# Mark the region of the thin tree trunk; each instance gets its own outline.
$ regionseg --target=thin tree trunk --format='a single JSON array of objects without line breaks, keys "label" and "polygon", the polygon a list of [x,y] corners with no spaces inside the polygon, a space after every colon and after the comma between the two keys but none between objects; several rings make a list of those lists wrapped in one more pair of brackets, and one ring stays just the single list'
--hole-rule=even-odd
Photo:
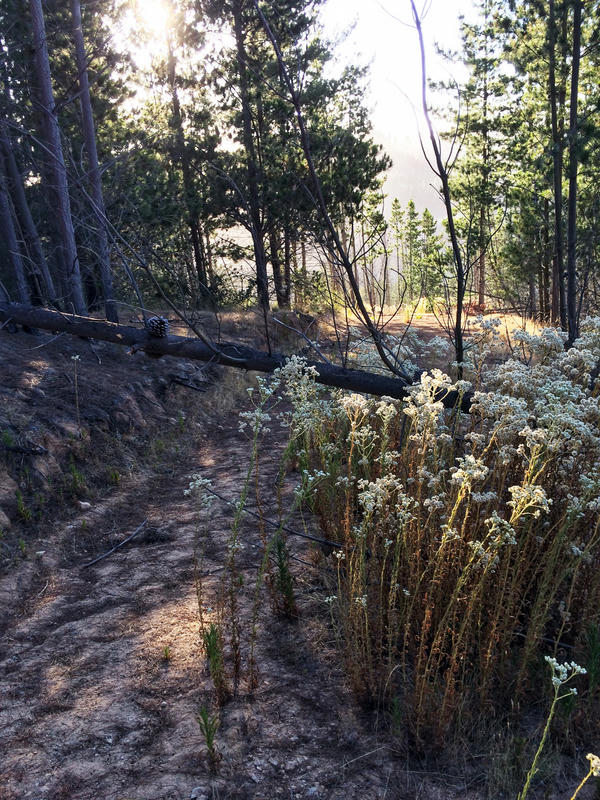
[{"label": "thin tree trunk", "polygon": [[203,252],[202,237],[196,211],[193,202],[194,190],[189,159],[189,155],[185,140],[181,107],[177,90],[176,71],[176,61],[171,42],[169,37],[168,48],[168,62],[167,66],[172,102],[172,122],[175,133],[175,145],[174,160],[179,162],[181,166],[184,191],[184,201],[188,217],[188,224],[191,237],[200,295],[205,298],[208,294],[206,260]]},{"label": "thin tree trunk", "polygon": [[531,270],[529,277],[529,302],[530,318],[535,319],[537,315],[536,288],[535,273]]},{"label": "thin tree trunk", "polygon": [[545,321],[551,321],[551,302],[550,295],[552,251],[550,241],[550,200],[546,198],[544,202],[544,213],[543,218],[544,222],[543,233],[543,264],[543,304],[544,310],[542,319]]},{"label": "thin tree trunk", "polygon": [[421,91],[423,111],[426,118],[430,139],[435,158],[437,171],[436,173],[442,182],[442,190],[455,266],[457,286],[453,342],[454,345],[459,377],[462,377],[462,363],[464,359],[463,326],[463,306],[466,284],[466,277],[459,245],[454,219],[447,172],[442,159],[437,137],[434,132],[427,104],[426,91],[427,83],[425,59],[425,50],[420,18],[416,9],[414,0],[410,0],[419,39],[421,59]]},{"label": "thin tree trunk", "polygon": [[578,336],[576,256],[577,233],[576,226],[577,197],[578,149],[578,96],[581,41],[582,7],[581,0],[573,0],[573,44],[571,72],[569,138],[569,186],[567,240],[567,293],[566,298],[568,330],[568,344],[572,344]]},{"label": "thin tree trunk", "polygon": [[286,308],[286,298],[284,290],[281,262],[279,255],[279,248],[280,244],[275,232],[272,227],[269,232],[270,257],[276,294],[277,304],[280,309]]},{"label": "thin tree trunk", "polygon": [[[490,148],[488,124],[488,106],[489,96],[488,75],[486,70],[483,77],[482,115],[482,134],[483,138],[482,153],[482,179],[480,216],[479,225],[480,249],[478,263],[478,305],[482,311],[485,306],[486,271],[486,249],[488,244],[487,239],[486,222],[487,218],[486,213],[488,202],[488,187],[489,153]],[[484,47],[484,57],[487,64],[489,53],[489,43],[488,39],[489,33],[489,9],[486,1],[484,15],[485,32]]]},{"label": "thin tree trunk", "polygon": [[267,262],[263,237],[263,227],[261,219],[258,173],[258,164],[253,139],[247,64],[247,56],[245,47],[241,0],[233,0],[232,5],[237,58],[239,75],[239,82],[243,127],[243,142],[247,160],[248,192],[248,201],[250,212],[250,220],[256,265],[257,287],[258,299],[265,313],[269,310],[269,297],[267,267]]},{"label": "thin tree trunk", "polygon": [[[57,294],[52,277],[41,244],[38,232],[31,213],[25,192],[22,176],[18,167],[10,136],[8,115],[12,105],[9,87],[10,83],[6,63],[0,65],[2,70],[3,88],[6,118],[0,119],[0,157],[3,150],[7,176],[9,193],[12,199],[14,208],[27,241],[29,253],[43,280],[44,286],[39,293],[51,303],[56,304]],[[2,41],[2,45],[8,56],[6,42]]]},{"label": "thin tree trunk", "polygon": [[549,40],[549,100],[551,112],[552,149],[553,157],[554,228],[554,241],[552,295],[552,307],[551,314],[553,323],[560,321],[561,325],[566,328],[566,319],[563,320],[564,296],[564,253],[562,211],[563,196],[562,190],[563,154],[564,147],[563,142],[562,119],[559,123],[559,109],[560,101],[556,84],[556,27],[555,0],[549,0],[548,36]]},{"label": "thin tree trunk", "polygon": [[[483,310],[485,306],[486,256],[486,250],[484,242],[480,243],[480,251],[478,261],[478,304],[480,309]],[[480,211],[480,236],[483,237],[483,232],[485,224],[485,209],[482,204]]]},{"label": "thin tree trunk", "polygon": [[21,303],[26,305],[30,305],[30,296],[28,287],[21,253],[19,247],[12,214],[10,200],[4,174],[0,171],[0,226],[7,247],[9,260],[12,266],[17,286],[18,295]]},{"label": "thin tree trunk", "polygon": [[306,246],[304,240],[300,241],[301,255],[301,266],[300,270],[301,274],[301,284],[302,288],[300,304],[305,310],[308,310],[307,305],[308,272],[307,271],[307,259]]},{"label": "thin tree trunk", "polygon": [[361,214],[361,248],[363,252],[362,260],[363,266],[364,282],[372,314],[374,315],[374,278],[373,265],[368,263],[365,235],[364,217]]},{"label": "thin tree trunk", "polygon": [[22,180],[5,126],[0,123],[1,148],[4,153],[7,174],[9,181],[9,192],[12,198],[15,209],[26,238],[28,246],[34,262],[42,278],[44,286],[43,294],[50,303],[55,304],[57,296],[54,284],[41,244],[38,232],[28,204]]},{"label": "thin tree trunk", "polygon": [[539,320],[542,321],[545,319],[544,290],[544,259],[542,254],[539,260],[537,274],[537,280],[539,303]]},{"label": "thin tree trunk", "polygon": [[83,134],[88,163],[88,176],[94,213],[98,224],[97,232],[98,262],[106,316],[108,320],[114,322],[118,321],[118,312],[115,304],[110,259],[110,253],[106,227],[106,218],[96,142],[96,136],[90,95],[88,74],[79,0],[70,0],[74,40],[80,90],[79,95],[82,118]]},{"label": "thin tree trunk", "polygon": [[284,257],[283,272],[285,308],[291,308],[291,250],[292,246],[289,228],[286,226],[284,229]]},{"label": "thin tree trunk", "polygon": [[214,276],[213,269],[213,259],[211,242],[209,230],[205,230],[204,233],[205,246],[204,250],[206,254],[206,269],[209,286],[212,285]]},{"label": "thin tree trunk", "polygon": [[32,20],[34,60],[40,94],[46,139],[48,143],[50,154],[49,170],[55,185],[57,201],[57,212],[64,261],[66,268],[66,278],[73,307],[78,314],[85,314],[87,309],[84,297],[72,219],[67,174],[62,148],[61,139],[52,86],[44,20],[41,0],[28,0]]}]

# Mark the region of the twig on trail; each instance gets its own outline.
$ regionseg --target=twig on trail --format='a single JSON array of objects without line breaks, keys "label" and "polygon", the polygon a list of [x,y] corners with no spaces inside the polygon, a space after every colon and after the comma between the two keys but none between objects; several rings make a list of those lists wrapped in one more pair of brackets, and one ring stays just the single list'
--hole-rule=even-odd
[{"label": "twig on trail", "polygon": [[56,334],[46,341],[29,349],[32,351],[35,350],[40,349],[50,344],[59,338],[65,335],[64,331]]},{"label": "twig on trail", "polygon": [[[309,534],[296,531],[286,526],[262,516],[244,507],[242,511],[247,514],[264,522],[269,525],[292,535],[302,538],[337,549],[343,549],[344,545],[338,542]],[[213,495],[234,508],[236,504],[216,492],[211,488],[203,486],[203,490]]]},{"label": "twig on trail", "polygon": [[184,379],[176,375],[169,375],[171,382],[193,390],[198,392],[205,393],[213,385],[207,381],[202,384],[204,385],[195,385],[191,382]]},{"label": "twig on trail", "polygon": [[131,535],[121,542],[116,545],[108,551],[89,562],[83,565],[82,568],[86,568],[91,566],[110,555],[114,552],[122,547],[134,538],[146,525],[149,519],[145,519]]},{"label": "twig on trail", "polygon": [[103,364],[102,363],[101,358],[99,354],[95,348],[93,343],[92,340],[88,340],[88,343],[89,347],[96,358],[98,362],[99,365]]}]

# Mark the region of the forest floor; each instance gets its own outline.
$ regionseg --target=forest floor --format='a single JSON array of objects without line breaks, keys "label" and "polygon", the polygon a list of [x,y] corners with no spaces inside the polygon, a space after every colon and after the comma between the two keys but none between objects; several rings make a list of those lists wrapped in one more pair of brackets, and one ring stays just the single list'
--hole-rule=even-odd
[{"label": "forest floor", "polygon": [[[255,616],[258,686],[250,693],[243,676],[236,695],[218,709],[200,634],[199,588],[205,623],[214,618],[236,503],[247,473],[252,444],[238,429],[238,412],[246,408],[251,376],[164,358],[159,360],[71,337],[0,332],[0,529],[0,754],[0,800],[208,800],[214,798],[309,798],[339,800],[482,798],[486,765],[465,759],[410,758],[402,737],[392,735],[387,716],[359,709],[347,688],[323,602],[328,590],[321,563],[308,542],[290,537],[298,617],[287,621],[272,611],[267,591],[258,595],[255,588],[262,559],[261,526],[253,516],[244,515],[238,557],[243,664]],[[277,519],[278,500],[274,491],[286,436],[274,425],[261,460],[259,487],[263,517]],[[184,494],[193,473],[210,480],[223,499],[206,509]],[[221,759],[215,769],[196,718],[203,706],[220,719],[215,743]],[[290,526],[318,534],[317,521],[291,519]],[[131,542],[88,567],[90,563],[142,527]],[[293,473],[283,487],[282,505],[286,506],[295,482]],[[230,318],[230,332],[243,333],[239,319]],[[253,492],[247,507],[257,509]]]}]

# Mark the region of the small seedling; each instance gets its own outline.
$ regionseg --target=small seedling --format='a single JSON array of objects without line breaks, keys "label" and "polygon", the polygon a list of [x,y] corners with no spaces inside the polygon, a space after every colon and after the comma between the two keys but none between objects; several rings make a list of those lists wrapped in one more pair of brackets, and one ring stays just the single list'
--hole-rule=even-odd
[{"label": "small seedling", "polygon": [[280,533],[277,533],[274,544],[274,552],[276,565],[275,584],[278,608],[285,617],[292,618],[297,618],[298,612],[294,596],[293,577],[289,568],[289,556],[286,544]]},{"label": "small seedling", "polygon": [[222,703],[229,697],[230,693],[224,666],[223,649],[221,634],[217,626],[212,622],[209,629],[203,633],[203,643],[208,661],[210,674],[213,681],[218,702]]},{"label": "small seedling", "polygon": [[217,714],[210,715],[206,707],[202,706],[199,711],[197,719],[200,729],[205,741],[208,752],[209,759],[212,769],[216,769],[217,766],[222,757],[216,747],[215,741],[216,735],[220,722]]},{"label": "small seedling", "polygon": [[22,556],[25,557],[27,553],[27,549],[26,544],[23,538],[19,538],[18,542],[18,546]]},{"label": "small seedling", "polygon": [[171,649],[169,645],[165,645],[163,649],[163,657],[166,662],[170,661],[172,657],[172,653]]},{"label": "small seedling", "polygon": [[84,476],[77,468],[73,460],[71,460],[69,467],[71,475],[71,485],[70,487],[73,495],[76,496],[80,494],[86,488],[86,484]]},{"label": "small seedling", "polygon": [[26,505],[22,494],[20,490],[16,491],[17,508],[17,512],[19,516],[22,520],[26,522],[30,522],[32,518],[32,512],[30,508]]},{"label": "small seedling", "polygon": [[118,486],[120,482],[121,477],[119,471],[113,468],[108,470],[108,478],[111,484]]},{"label": "small seedling", "polygon": [[14,447],[15,443],[14,437],[12,435],[8,430],[3,430],[0,438],[2,445],[8,448]]}]

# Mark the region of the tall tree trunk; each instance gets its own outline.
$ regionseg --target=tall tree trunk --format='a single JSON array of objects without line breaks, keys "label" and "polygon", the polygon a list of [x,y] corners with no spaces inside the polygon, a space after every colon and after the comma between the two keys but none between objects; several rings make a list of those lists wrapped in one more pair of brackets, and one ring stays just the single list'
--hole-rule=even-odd
[{"label": "tall tree trunk", "polygon": [[30,254],[35,265],[41,276],[44,287],[42,293],[47,301],[53,304],[56,303],[57,296],[54,284],[41,244],[38,232],[27,201],[22,179],[15,157],[6,128],[3,124],[0,124],[1,150],[3,151],[8,180],[9,192],[12,198],[14,207],[25,235]]},{"label": "tall tree trunk", "polygon": [[[488,74],[486,69],[483,78],[482,101],[482,170],[481,201],[479,226],[480,248],[478,262],[478,305],[483,310],[485,303],[486,275],[486,265],[487,233],[486,227],[487,216],[486,212],[489,203],[488,192],[489,152],[490,146],[488,124],[488,105],[489,97]],[[489,9],[486,1],[484,9],[485,38],[484,43],[484,57],[487,65],[489,53],[489,44],[488,40],[489,32]]]},{"label": "tall tree trunk", "polygon": [[544,271],[545,267],[543,255],[541,255],[539,260],[537,274],[537,280],[539,304],[539,320],[542,321],[545,319],[544,290]]},{"label": "tall tree trunk", "polygon": [[18,295],[21,303],[29,306],[31,302],[22,257],[19,247],[12,214],[10,200],[4,174],[2,170],[0,173],[0,227],[7,247],[9,260],[12,266],[17,286]]},{"label": "tall tree trunk", "polygon": [[286,297],[284,289],[281,260],[280,261],[279,250],[280,244],[277,235],[272,227],[269,232],[270,257],[276,294],[277,304],[280,309],[287,307],[286,302]]},{"label": "tall tree trunk", "polygon": [[581,44],[582,4],[581,0],[573,0],[573,43],[571,73],[570,100],[569,135],[569,186],[567,240],[567,294],[566,298],[568,330],[568,343],[572,344],[578,336],[576,253],[577,234],[576,225],[577,197],[578,149],[578,98],[580,55]]},{"label": "tall tree trunk", "polygon": [[436,172],[442,183],[442,192],[451,242],[455,268],[456,280],[456,306],[453,333],[453,342],[458,369],[459,378],[462,378],[463,371],[462,364],[464,357],[463,322],[463,308],[467,276],[464,267],[455,224],[449,185],[448,174],[441,155],[439,142],[432,125],[426,96],[427,80],[425,57],[425,49],[420,18],[415,5],[415,0],[410,0],[413,16],[417,29],[419,39],[421,63],[421,96],[423,111],[426,119],[430,140],[435,157]]},{"label": "tall tree trunk", "polygon": [[556,80],[556,17],[555,0],[549,0],[548,34],[549,46],[549,100],[551,112],[551,122],[553,165],[554,223],[554,241],[552,295],[552,309],[551,314],[553,323],[560,321],[562,327],[566,329],[566,319],[564,297],[564,253],[562,207],[563,200],[562,185],[563,159],[564,143],[563,116],[561,112],[559,122],[559,107],[561,107],[562,85],[557,91]]},{"label": "tall tree trunk", "polygon": [[550,203],[548,198],[544,199],[543,228],[543,306],[544,310],[542,319],[549,322],[551,319],[551,301],[550,297],[551,271],[552,254],[550,230]]},{"label": "tall tree trunk", "polygon": [[291,255],[292,245],[289,227],[286,225],[284,228],[284,260],[283,269],[284,291],[285,307],[290,309],[291,305]]},{"label": "tall tree trunk", "polygon": [[247,169],[251,231],[256,264],[257,288],[259,302],[266,314],[269,308],[269,300],[267,262],[264,244],[264,233],[261,218],[258,172],[258,165],[253,137],[246,50],[245,45],[245,34],[243,24],[241,0],[233,0],[232,5],[237,58],[239,75],[239,83],[243,125],[243,141],[247,162]]},{"label": "tall tree trunk", "polygon": [[106,227],[106,218],[97,150],[95,129],[90,95],[88,74],[79,0],[70,0],[79,84],[79,94],[84,142],[88,161],[88,177],[94,213],[98,224],[97,232],[98,262],[106,316],[109,321],[118,322],[118,313],[115,303],[110,260],[110,253]]},{"label": "tall tree trunk", "polygon": [[307,302],[308,288],[307,256],[306,247],[304,240],[301,240],[300,244],[301,252],[301,267],[300,267],[302,291],[299,305],[305,310],[309,311]]},{"label": "tall tree trunk", "polygon": [[32,21],[34,61],[42,108],[44,131],[50,153],[49,171],[55,184],[57,203],[56,210],[61,237],[62,253],[66,269],[66,281],[69,289],[70,299],[77,314],[88,313],[84,297],[72,219],[67,174],[61,142],[61,138],[52,86],[44,20],[41,0],[28,0]]},{"label": "tall tree trunk", "polygon": [[535,274],[532,270],[529,275],[529,282],[528,280],[529,288],[529,315],[531,319],[535,319],[537,315],[536,288]]},{"label": "tall tree trunk", "polygon": [[[478,260],[478,304],[481,310],[483,310],[485,306],[486,272],[486,247],[484,242],[481,242]],[[480,236],[483,236],[483,234],[485,223],[485,208],[482,203],[480,211]]]},{"label": "tall tree trunk", "polygon": [[[44,285],[40,292],[41,296],[51,303],[56,304],[57,294],[54,284],[43,250],[37,229],[32,216],[26,196],[22,176],[18,167],[11,139],[9,127],[9,111],[13,105],[9,87],[10,83],[6,63],[0,63],[0,68],[2,72],[5,117],[0,118],[0,160],[4,156],[9,194],[12,199],[16,214],[25,237],[29,253],[42,279]],[[1,45],[8,57],[7,41],[2,41]]]},{"label": "tall tree trunk", "polygon": [[193,201],[194,190],[189,159],[189,153],[185,141],[180,101],[177,89],[176,70],[176,61],[170,37],[169,36],[168,47],[168,62],[167,67],[172,103],[172,121],[175,137],[174,160],[179,162],[181,166],[184,191],[184,199],[190,232],[199,287],[200,296],[205,298],[208,294],[208,285],[205,255],[203,249],[202,235]]},{"label": "tall tree trunk", "polygon": [[350,231],[350,241],[349,243],[350,247],[349,254],[351,251],[351,262],[353,266],[353,273],[355,284],[360,292],[360,270],[357,256],[356,239],[354,221],[352,219]]},{"label": "tall tree trunk", "polygon": [[364,217],[361,213],[361,248],[363,253],[362,258],[364,281],[365,288],[367,293],[367,297],[371,308],[371,312],[374,316],[374,306],[375,300],[374,293],[374,276],[373,261],[369,265],[367,254],[367,245],[365,237],[365,232]]},{"label": "tall tree trunk", "polygon": [[204,229],[204,236],[205,246],[204,251],[206,255],[206,269],[209,286],[213,283],[214,272],[213,271],[213,261],[212,248],[209,229]]}]

